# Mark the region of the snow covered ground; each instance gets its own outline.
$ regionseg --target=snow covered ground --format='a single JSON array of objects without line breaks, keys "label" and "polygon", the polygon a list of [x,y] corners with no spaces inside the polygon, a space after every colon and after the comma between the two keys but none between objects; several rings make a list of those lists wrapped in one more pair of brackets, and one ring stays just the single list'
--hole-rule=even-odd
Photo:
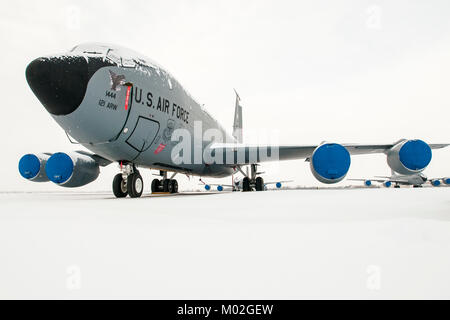
[{"label": "snow covered ground", "polygon": [[114,199],[110,193],[0,193],[0,298],[286,298],[450,298],[450,188],[405,189],[293,190],[247,193],[197,194],[131,199]]}]

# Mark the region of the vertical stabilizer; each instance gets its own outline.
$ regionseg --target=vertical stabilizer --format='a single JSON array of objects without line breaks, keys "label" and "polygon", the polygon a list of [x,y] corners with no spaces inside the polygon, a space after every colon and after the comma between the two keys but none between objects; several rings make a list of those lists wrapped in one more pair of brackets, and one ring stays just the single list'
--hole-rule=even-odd
[{"label": "vertical stabilizer", "polygon": [[242,127],[243,123],[242,118],[242,107],[240,104],[240,98],[238,94],[235,89],[236,96],[235,109],[234,119],[233,130],[232,134],[238,143],[242,143],[243,141],[243,136]]}]

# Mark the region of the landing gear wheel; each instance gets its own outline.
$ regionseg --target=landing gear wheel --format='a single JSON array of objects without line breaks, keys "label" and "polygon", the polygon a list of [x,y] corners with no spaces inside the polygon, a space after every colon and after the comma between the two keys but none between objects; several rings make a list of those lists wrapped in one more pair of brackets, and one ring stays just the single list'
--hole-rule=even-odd
[{"label": "landing gear wheel", "polygon": [[167,179],[163,181],[163,191],[165,192],[172,193],[172,184],[170,179]]},{"label": "landing gear wheel", "polygon": [[143,180],[141,176],[137,171],[136,173],[130,174],[128,177],[127,182],[127,186],[128,194],[129,194],[131,198],[140,198],[143,192],[143,186],[144,188]]},{"label": "landing gear wheel", "polygon": [[172,189],[171,193],[178,193],[178,184],[177,180],[173,179],[174,180],[171,180]]},{"label": "landing gear wheel", "polygon": [[394,188],[400,188],[400,186],[399,185],[395,185]]},{"label": "landing gear wheel", "polygon": [[263,178],[259,177],[257,177],[255,181],[255,187],[256,191],[264,191],[264,182]]},{"label": "landing gear wheel", "polygon": [[243,192],[246,192],[251,191],[250,186],[250,179],[248,177],[244,177],[242,183],[243,188]]},{"label": "landing gear wheel", "polygon": [[155,179],[153,180],[152,181],[151,188],[151,192],[153,193],[161,191],[160,190],[161,182],[159,179]]},{"label": "landing gear wheel", "polygon": [[122,198],[126,197],[128,193],[127,189],[127,185],[125,180],[123,180],[122,174],[119,173],[114,177],[113,182],[112,189],[113,187],[113,194],[114,194],[116,198]]}]

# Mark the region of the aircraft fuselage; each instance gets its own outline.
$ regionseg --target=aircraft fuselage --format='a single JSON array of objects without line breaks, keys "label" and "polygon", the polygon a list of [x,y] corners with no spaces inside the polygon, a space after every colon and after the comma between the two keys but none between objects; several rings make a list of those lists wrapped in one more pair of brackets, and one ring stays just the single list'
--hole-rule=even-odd
[{"label": "aircraft fuselage", "polygon": [[[149,59],[128,50],[102,45],[78,46],[66,55],[38,59],[30,65],[27,75],[30,86],[58,124],[74,139],[89,150],[111,161],[131,162],[139,166],[204,176],[221,177],[231,175],[234,170],[228,166],[217,164],[208,165],[203,162],[175,164],[172,160],[171,151],[178,141],[172,141],[172,135],[176,129],[187,129],[194,140],[194,124],[201,125],[202,132],[212,128],[219,130],[225,138],[234,141],[219,124],[196,102],[171,74]],[[33,70],[38,70],[42,76],[42,70],[47,68],[55,70],[59,64],[61,69],[87,70],[86,74],[79,75],[76,79],[61,78],[55,85],[67,86],[59,91],[79,91],[77,95],[82,99],[78,106],[72,101],[62,101],[67,105],[74,106],[61,108],[53,101],[55,92],[48,92],[49,97],[43,96],[46,90],[34,90],[35,84],[43,81],[39,78],[33,79]],[[86,82],[84,94],[83,87],[66,87],[81,79]],[[207,142],[201,141],[201,150],[207,146]],[[194,154],[194,141],[192,141],[192,154]]]}]

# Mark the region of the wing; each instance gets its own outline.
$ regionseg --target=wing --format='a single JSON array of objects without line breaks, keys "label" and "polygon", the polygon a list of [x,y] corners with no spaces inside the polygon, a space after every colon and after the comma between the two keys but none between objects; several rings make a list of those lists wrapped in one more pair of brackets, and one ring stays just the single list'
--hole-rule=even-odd
[{"label": "wing", "polygon": [[[309,159],[312,155],[314,151],[319,145],[289,146],[250,146],[231,144],[215,144],[210,147],[216,155],[221,152],[223,156],[223,163],[230,165],[241,165],[274,161],[279,161],[299,159]],[[380,153],[384,153],[397,144],[382,144],[378,145],[372,144],[368,145],[358,144],[341,144],[347,149],[351,155],[358,155]],[[433,149],[443,148],[450,145],[450,144],[430,144],[429,146]],[[276,150],[278,150],[278,155],[276,154]]]},{"label": "wing", "polygon": [[293,180],[287,180],[283,181],[282,179],[282,181],[266,182],[263,183],[266,185],[281,183],[289,183],[295,181]]}]

